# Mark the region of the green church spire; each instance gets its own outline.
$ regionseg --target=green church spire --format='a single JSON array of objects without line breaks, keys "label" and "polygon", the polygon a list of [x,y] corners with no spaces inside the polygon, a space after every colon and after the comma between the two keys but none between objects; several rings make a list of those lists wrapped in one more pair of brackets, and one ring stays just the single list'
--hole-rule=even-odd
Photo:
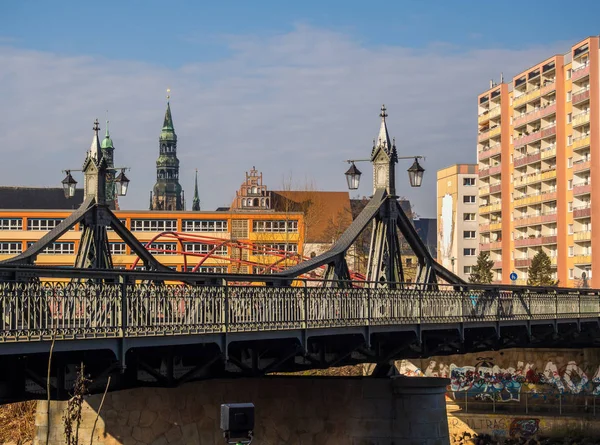
[{"label": "green church spire", "polygon": [[112,148],[114,149],[113,141],[110,137],[109,130],[109,122],[107,119],[106,124],[106,130],[105,137],[103,140],[101,144],[101,148],[103,149]]},{"label": "green church spire", "polygon": [[198,171],[196,168],[195,177],[195,185],[193,202],[192,207],[192,211],[200,211],[200,202],[198,190],[198,174],[197,176]]}]

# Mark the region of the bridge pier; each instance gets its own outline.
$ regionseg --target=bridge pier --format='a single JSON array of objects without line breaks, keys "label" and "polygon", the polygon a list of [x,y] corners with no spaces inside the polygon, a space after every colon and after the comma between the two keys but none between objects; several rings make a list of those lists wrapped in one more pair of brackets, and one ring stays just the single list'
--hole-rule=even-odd
[{"label": "bridge pier", "polygon": [[[397,444],[449,445],[449,438],[445,399],[445,390],[449,380],[440,378],[396,378],[278,377],[211,380],[189,383],[176,388],[140,388],[114,392],[107,394],[93,437],[93,445],[132,444],[136,445],[211,444],[224,443],[219,428],[219,408],[221,403],[234,402],[253,402],[256,407],[255,443],[260,445],[277,444]],[[66,402],[50,402],[50,426],[46,401],[39,401],[36,419],[36,435],[34,444],[45,444],[48,427],[50,431],[50,444],[56,445],[65,443],[63,418]],[[89,443],[102,394],[86,397],[79,429],[80,443]]]}]

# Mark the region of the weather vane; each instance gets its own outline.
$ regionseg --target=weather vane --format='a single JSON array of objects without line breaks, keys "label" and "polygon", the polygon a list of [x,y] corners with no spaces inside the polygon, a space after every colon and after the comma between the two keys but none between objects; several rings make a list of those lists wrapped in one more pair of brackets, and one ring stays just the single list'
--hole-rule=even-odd
[{"label": "weather vane", "polygon": [[170,88],[167,88],[167,95],[166,97],[168,101],[170,98],[170,90],[171,92]]}]

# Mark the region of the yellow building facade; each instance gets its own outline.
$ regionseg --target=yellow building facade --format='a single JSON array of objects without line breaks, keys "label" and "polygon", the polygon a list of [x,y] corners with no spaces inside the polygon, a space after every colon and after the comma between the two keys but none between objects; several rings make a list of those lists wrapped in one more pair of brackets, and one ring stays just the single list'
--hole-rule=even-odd
[{"label": "yellow building facade", "polygon": [[[178,271],[193,271],[208,273],[269,273],[269,266],[281,261],[285,253],[302,255],[304,240],[304,218],[302,213],[296,212],[253,211],[237,212],[203,212],[115,211],[116,216],[120,219],[142,244],[147,245],[155,257],[164,265]],[[22,252],[31,244],[39,240],[72,212],[64,210],[8,210],[0,210],[0,261],[12,257]],[[81,232],[79,225],[60,238],[43,253],[38,256],[36,264],[48,266],[73,266],[79,245]],[[138,258],[114,232],[108,231],[114,267],[130,269],[135,266]]]}]

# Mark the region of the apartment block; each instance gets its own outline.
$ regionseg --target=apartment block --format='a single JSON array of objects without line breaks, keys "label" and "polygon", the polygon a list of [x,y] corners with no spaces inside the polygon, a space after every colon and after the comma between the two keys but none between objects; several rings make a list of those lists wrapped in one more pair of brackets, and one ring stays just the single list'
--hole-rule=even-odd
[{"label": "apartment block", "polygon": [[526,284],[528,269],[535,254],[542,249],[551,258],[555,278],[564,286],[577,287],[585,284],[600,288],[600,261],[593,265],[592,252],[600,252],[600,224],[597,231],[592,231],[592,220],[600,221],[600,201],[591,188],[592,180],[600,182],[599,127],[600,111],[599,40],[597,36],[588,38],[572,46],[569,52],[552,56],[519,73],[508,83],[492,84],[490,89],[478,96],[478,127],[477,148],[479,172],[479,213],[480,250],[490,252],[496,282],[510,283],[510,273],[516,272],[519,284]]},{"label": "apartment block", "polygon": [[478,166],[474,164],[457,164],[437,171],[437,216],[438,238],[437,258],[438,262],[467,281],[476,262],[479,249],[478,198]]}]

